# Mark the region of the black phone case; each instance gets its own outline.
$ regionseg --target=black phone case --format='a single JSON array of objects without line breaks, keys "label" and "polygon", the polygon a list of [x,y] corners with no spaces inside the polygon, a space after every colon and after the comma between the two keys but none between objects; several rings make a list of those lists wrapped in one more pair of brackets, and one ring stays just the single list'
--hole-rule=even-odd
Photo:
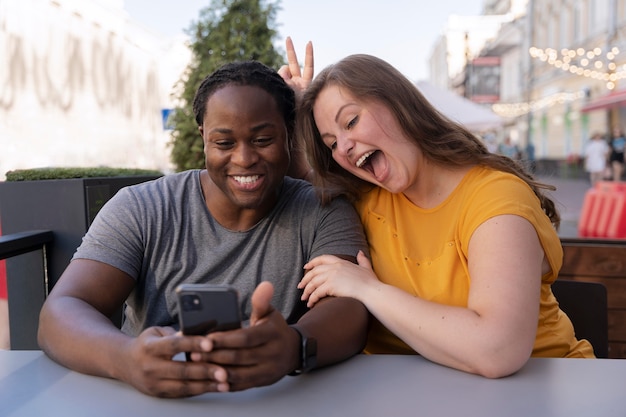
[{"label": "black phone case", "polygon": [[230,330],[241,327],[241,316],[237,291],[233,287],[202,284],[183,284],[176,289],[178,304],[180,330],[186,335],[205,335],[212,332]]}]

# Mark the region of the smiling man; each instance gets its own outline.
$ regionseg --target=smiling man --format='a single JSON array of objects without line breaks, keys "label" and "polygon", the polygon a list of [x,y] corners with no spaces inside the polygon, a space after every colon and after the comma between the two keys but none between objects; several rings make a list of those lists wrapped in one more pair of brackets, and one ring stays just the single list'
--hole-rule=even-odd
[{"label": "smiling man", "polygon": [[[290,373],[297,373],[343,360],[361,351],[365,343],[369,315],[362,304],[350,298],[330,298],[309,310],[301,300],[301,292],[296,288],[308,260],[326,253],[354,261],[358,250],[368,251],[359,219],[351,205],[340,199],[322,206],[308,182],[287,177],[293,141],[295,103],[294,92],[275,71],[257,62],[227,64],[201,82],[194,101],[194,112],[204,143],[206,169],[182,172],[122,190],[102,208],[70,264],[47,299],[41,313],[39,339],[42,349],[56,361],[79,372],[119,379],[148,394],[166,397],[184,397],[212,391],[230,391],[270,384]],[[178,318],[175,288],[182,283],[228,284],[238,288],[243,318],[251,324],[241,329],[200,336],[184,336],[177,332]],[[107,317],[126,304],[124,325],[120,331]],[[181,352],[192,352],[193,362],[173,360]]]}]

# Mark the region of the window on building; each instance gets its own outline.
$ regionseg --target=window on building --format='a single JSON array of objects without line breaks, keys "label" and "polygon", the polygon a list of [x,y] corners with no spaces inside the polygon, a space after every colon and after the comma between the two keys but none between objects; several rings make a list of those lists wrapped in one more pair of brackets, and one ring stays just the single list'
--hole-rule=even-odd
[{"label": "window on building", "polygon": [[576,0],[573,6],[572,28],[574,44],[580,44],[586,36],[584,29],[583,20],[584,13],[582,12],[583,6],[582,0]]},{"label": "window on building", "polygon": [[588,7],[589,5],[588,12],[589,19],[588,20],[589,34],[593,34],[597,33],[606,29],[608,23],[608,19],[609,0],[589,0]]},{"label": "window on building", "polygon": [[571,10],[565,5],[560,15],[559,30],[560,28],[559,39],[559,48],[567,48],[571,47],[573,41],[573,37],[570,31],[572,27]]},{"label": "window on building", "polygon": [[558,47],[559,35],[559,13],[555,13],[554,8],[550,7],[548,17],[549,20],[547,45],[553,48]]}]

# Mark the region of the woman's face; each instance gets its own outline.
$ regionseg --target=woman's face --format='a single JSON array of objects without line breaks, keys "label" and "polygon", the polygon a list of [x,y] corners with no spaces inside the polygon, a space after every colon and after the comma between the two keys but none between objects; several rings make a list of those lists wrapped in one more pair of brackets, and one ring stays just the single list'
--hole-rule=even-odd
[{"label": "woman's face", "polygon": [[319,94],[314,104],[313,111],[315,122],[325,145],[331,149],[333,158],[340,166],[357,177],[382,187],[393,193],[403,192],[417,181],[418,163],[421,159],[421,153],[417,145],[406,137],[390,111],[379,102],[359,100],[350,94],[346,89],[331,85],[324,88]]}]

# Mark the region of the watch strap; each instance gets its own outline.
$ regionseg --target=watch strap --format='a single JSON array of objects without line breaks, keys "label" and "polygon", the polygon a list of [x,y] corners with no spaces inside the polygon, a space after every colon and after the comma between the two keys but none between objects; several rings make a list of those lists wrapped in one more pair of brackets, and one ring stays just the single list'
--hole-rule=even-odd
[{"label": "watch strap", "polygon": [[289,326],[299,334],[300,338],[300,367],[289,373],[289,375],[294,376],[305,373],[316,367],[317,363],[317,342],[315,338],[309,337],[306,334],[300,327],[294,324]]}]

